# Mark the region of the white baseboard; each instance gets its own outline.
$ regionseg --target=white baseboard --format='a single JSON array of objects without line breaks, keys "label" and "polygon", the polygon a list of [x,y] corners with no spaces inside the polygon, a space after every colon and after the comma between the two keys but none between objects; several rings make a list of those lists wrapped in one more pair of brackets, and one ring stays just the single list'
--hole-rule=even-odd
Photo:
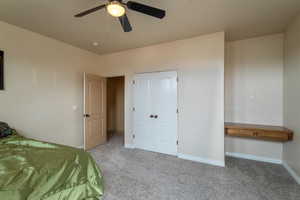
[{"label": "white baseboard", "polygon": [[203,158],[195,156],[183,154],[178,153],[178,158],[179,158],[183,159],[197,162],[202,163],[208,164],[216,166],[225,167],[225,163],[221,161],[208,159],[207,158]]},{"label": "white baseboard", "polygon": [[232,157],[245,159],[258,161],[270,163],[277,164],[282,164],[282,160],[270,158],[258,156],[247,154],[232,152],[226,152],[226,156]]},{"label": "white baseboard", "polygon": [[289,165],[285,162],[283,162],[283,165],[285,168],[295,180],[299,185],[300,183],[300,177]]},{"label": "white baseboard", "polygon": [[134,145],[132,144],[125,144],[125,146],[124,144],[125,148],[130,149],[135,149]]},{"label": "white baseboard", "polygon": [[80,146],[75,147],[79,149],[84,149],[84,146],[82,145]]}]

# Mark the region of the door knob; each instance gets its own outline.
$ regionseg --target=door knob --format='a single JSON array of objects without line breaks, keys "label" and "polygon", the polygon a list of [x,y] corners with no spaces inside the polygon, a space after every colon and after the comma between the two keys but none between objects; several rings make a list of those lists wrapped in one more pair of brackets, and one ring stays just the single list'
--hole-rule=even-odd
[{"label": "door knob", "polygon": [[85,117],[89,118],[91,116],[88,114],[84,114],[84,118]]},{"label": "door knob", "polygon": [[158,117],[158,115],[155,115],[154,118],[157,119]]},{"label": "door knob", "polygon": [[154,115],[150,115],[150,118],[154,118]]}]

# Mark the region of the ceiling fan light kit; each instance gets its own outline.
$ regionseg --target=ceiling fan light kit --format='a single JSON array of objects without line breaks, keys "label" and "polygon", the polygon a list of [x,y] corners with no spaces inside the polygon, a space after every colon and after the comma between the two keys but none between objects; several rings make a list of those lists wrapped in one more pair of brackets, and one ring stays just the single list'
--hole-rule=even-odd
[{"label": "ceiling fan light kit", "polygon": [[146,5],[138,3],[133,1],[129,1],[126,3],[121,0],[107,0],[110,1],[106,4],[87,10],[76,15],[74,16],[77,17],[82,17],[102,9],[105,8],[110,15],[119,19],[121,25],[124,31],[124,32],[128,32],[132,31],[132,28],[128,18],[126,14],[126,10],[125,5],[129,9],[138,12],[154,17],[161,19],[165,17],[166,13],[166,11],[161,9],[156,8]]},{"label": "ceiling fan light kit", "polygon": [[124,6],[118,1],[113,1],[111,2],[106,5],[106,9],[109,14],[114,17],[120,17],[124,15],[126,11]]}]

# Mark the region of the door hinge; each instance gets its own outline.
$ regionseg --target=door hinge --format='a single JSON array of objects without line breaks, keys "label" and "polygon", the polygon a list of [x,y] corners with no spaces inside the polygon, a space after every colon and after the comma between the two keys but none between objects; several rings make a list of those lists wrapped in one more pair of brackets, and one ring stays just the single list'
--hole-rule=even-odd
[{"label": "door hinge", "polygon": [[177,76],[176,81],[179,82],[179,78]]},{"label": "door hinge", "polygon": [[134,140],[135,138],[135,134],[134,133],[132,137],[133,137]]},{"label": "door hinge", "polygon": [[135,107],[134,106],[132,110],[135,111]]},{"label": "door hinge", "polygon": [[179,114],[179,109],[178,110],[177,108],[176,113]]},{"label": "door hinge", "polygon": [[133,84],[135,84],[135,80],[133,80]]},{"label": "door hinge", "polygon": [[177,139],[176,144],[177,145],[179,145],[179,141]]}]

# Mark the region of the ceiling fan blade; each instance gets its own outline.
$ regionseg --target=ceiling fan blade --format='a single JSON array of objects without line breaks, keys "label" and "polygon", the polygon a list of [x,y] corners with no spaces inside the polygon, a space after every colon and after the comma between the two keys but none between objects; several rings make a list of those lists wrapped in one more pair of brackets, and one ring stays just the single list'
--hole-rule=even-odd
[{"label": "ceiling fan blade", "polygon": [[120,17],[119,16],[119,20],[121,24],[124,31],[124,32],[128,32],[132,31],[132,27],[126,14],[124,15]]},{"label": "ceiling fan blade", "polygon": [[74,16],[75,17],[82,17],[89,14],[97,11],[106,7],[106,5],[103,5],[96,7],[82,12]]},{"label": "ceiling fan blade", "polygon": [[159,18],[161,19],[165,17],[166,13],[166,11],[161,9],[156,8],[142,4],[136,2],[130,1],[127,2],[127,7],[132,10],[143,13],[144,14],[149,15],[154,17]]}]

